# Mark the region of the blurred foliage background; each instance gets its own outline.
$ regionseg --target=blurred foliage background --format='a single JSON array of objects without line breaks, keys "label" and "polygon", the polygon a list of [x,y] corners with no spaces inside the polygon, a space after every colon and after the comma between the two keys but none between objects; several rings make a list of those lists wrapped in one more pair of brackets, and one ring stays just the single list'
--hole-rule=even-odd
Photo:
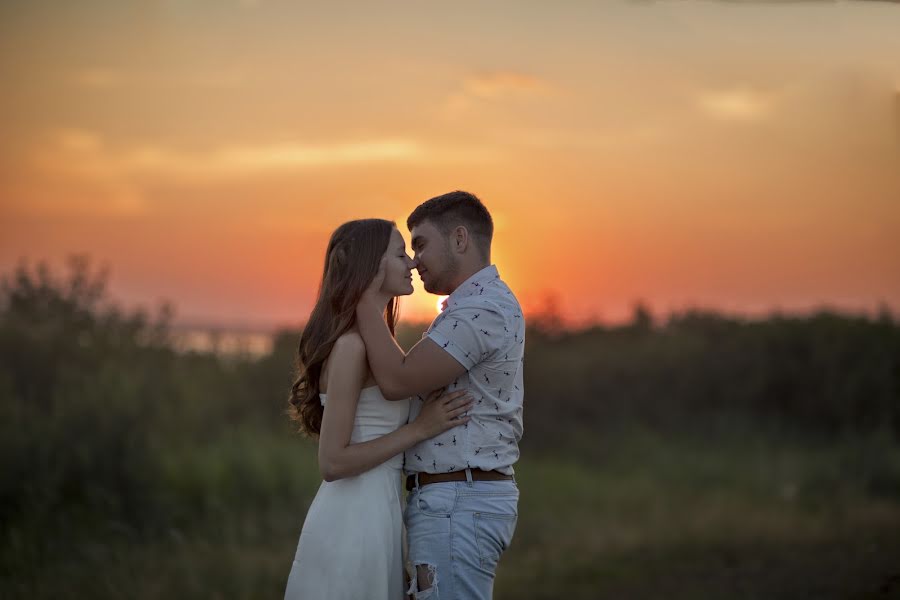
[{"label": "blurred foliage background", "polygon": [[[516,537],[499,568],[496,598],[900,598],[900,328],[887,309],[875,318],[830,313],[747,319],[694,310],[659,320],[639,305],[630,324],[564,331],[552,313],[531,317],[527,336],[525,433],[517,476],[523,493]],[[278,332],[267,355],[177,351],[172,341],[172,306],[151,313],[123,310],[108,298],[105,273],[93,270],[87,258],[73,258],[65,275],[54,274],[45,264],[24,265],[4,276],[0,296],[0,504],[0,598],[281,598],[305,512],[319,484],[314,443],[294,432],[285,413],[299,331]],[[419,338],[425,325],[405,324],[398,337],[407,348]]]}]

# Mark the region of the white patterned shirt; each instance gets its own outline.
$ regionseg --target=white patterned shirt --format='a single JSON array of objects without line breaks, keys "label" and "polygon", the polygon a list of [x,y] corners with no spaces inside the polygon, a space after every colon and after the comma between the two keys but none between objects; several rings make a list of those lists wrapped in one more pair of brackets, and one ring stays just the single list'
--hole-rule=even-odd
[{"label": "white patterned shirt", "polygon": [[[501,279],[495,266],[491,265],[477,272],[464,282],[445,300],[442,311],[423,335],[430,338],[466,368],[467,372],[446,387],[449,392],[467,388],[474,397],[475,403],[469,413],[471,420],[417,445],[405,452],[406,473],[424,472],[439,473],[475,468],[513,474],[512,466],[519,457],[518,443],[523,434],[523,373],[525,322],[519,303],[509,288]],[[422,407],[424,394],[411,398],[410,421],[416,418]]]}]

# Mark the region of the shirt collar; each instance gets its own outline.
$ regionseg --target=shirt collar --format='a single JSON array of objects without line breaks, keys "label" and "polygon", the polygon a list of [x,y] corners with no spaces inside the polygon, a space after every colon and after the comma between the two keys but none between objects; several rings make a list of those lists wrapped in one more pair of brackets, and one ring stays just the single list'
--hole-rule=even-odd
[{"label": "shirt collar", "polygon": [[473,274],[461,284],[446,298],[441,302],[441,311],[445,310],[451,301],[457,301],[463,298],[479,294],[481,286],[500,277],[496,265],[490,265]]}]

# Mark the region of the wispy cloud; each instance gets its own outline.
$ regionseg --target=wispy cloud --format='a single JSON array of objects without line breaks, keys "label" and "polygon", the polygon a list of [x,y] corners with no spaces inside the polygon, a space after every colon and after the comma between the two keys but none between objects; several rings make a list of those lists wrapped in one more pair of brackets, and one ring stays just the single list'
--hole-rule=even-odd
[{"label": "wispy cloud", "polygon": [[323,145],[314,145],[295,143],[253,147],[239,146],[219,150],[205,157],[200,158],[191,166],[199,170],[220,168],[225,169],[254,170],[337,165],[377,161],[413,160],[422,153],[422,149],[418,143],[412,140],[400,139],[386,139]]},{"label": "wispy cloud", "polygon": [[66,129],[54,132],[32,155],[32,164],[43,174],[46,181],[69,182],[74,187],[94,190],[95,195],[105,197],[104,204],[111,213],[132,214],[147,208],[142,190],[151,182],[175,180],[201,184],[226,182],[237,177],[263,177],[270,173],[312,169],[341,167],[350,168],[355,165],[420,163],[429,164],[460,164],[489,161],[497,158],[495,151],[488,148],[473,148],[453,146],[427,147],[417,140],[405,138],[366,139],[327,143],[292,142],[255,145],[247,144],[220,145],[206,151],[192,152],[157,144],[112,144],[97,132],[81,129]]},{"label": "wispy cloud", "polygon": [[459,88],[448,97],[443,107],[443,113],[447,116],[453,116],[465,111],[479,102],[489,102],[515,98],[551,95],[560,90],[548,81],[532,75],[511,71],[495,71],[472,75],[463,79]]},{"label": "wispy cloud", "polygon": [[736,87],[731,89],[713,90],[705,90],[697,93],[695,99],[697,107],[707,115],[717,119],[739,121],[753,121],[763,119],[771,115],[775,107],[775,94],[760,91],[747,87]]},{"label": "wispy cloud", "polygon": [[535,76],[514,72],[503,71],[476,75],[466,78],[462,84],[465,92],[475,97],[490,99],[498,98],[503,96],[521,94],[539,94],[548,93],[553,90],[553,86],[548,82]]},{"label": "wispy cloud", "polygon": [[270,170],[348,165],[368,162],[417,160],[427,154],[417,141],[408,139],[378,139],[319,144],[297,142],[262,145],[225,145],[202,152],[190,153],[160,145],[144,144],[113,148],[96,132],[76,129],[68,129],[57,132],[52,143],[39,153],[38,162],[46,168],[96,176],[112,174],[135,176],[154,174],[196,177],[251,173]]},{"label": "wispy cloud", "polygon": [[[52,133],[31,156],[31,162],[39,174],[41,184],[21,191],[29,200],[18,209],[30,215],[57,214],[126,217],[144,215],[150,208],[146,190],[151,182],[178,181],[203,184],[229,181],[236,177],[258,177],[274,172],[323,167],[416,160],[428,155],[416,141],[403,139],[379,139],[326,144],[288,143],[261,145],[231,145],[214,148],[204,152],[188,152],[162,145],[148,144],[123,145],[110,142],[97,132],[83,129],[64,129]],[[453,159],[453,153],[444,152],[430,156],[431,160]],[[64,205],[58,198],[65,198]]]},{"label": "wispy cloud", "polygon": [[39,183],[23,189],[17,211],[32,215],[66,214],[111,217],[130,217],[144,215],[152,208],[147,190],[162,182],[176,182],[202,186],[226,184],[236,178],[259,181],[270,175],[325,168],[352,169],[355,165],[420,164],[465,164],[495,160],[498,155],[492,148],[439,145],[431,146],[410,138],[383,138],[317,143],[295,142],[264,144],[232,144],[216,146],[204,151],[189,151],[160,144],[124,144],[112,141],[95,131],[72,128],[50,132],[30,155],[30,167]]}]

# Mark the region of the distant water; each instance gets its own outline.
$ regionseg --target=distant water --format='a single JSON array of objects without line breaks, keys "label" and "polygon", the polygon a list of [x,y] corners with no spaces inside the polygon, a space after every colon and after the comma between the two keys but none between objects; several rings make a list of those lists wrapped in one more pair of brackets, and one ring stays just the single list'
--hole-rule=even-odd
[{"label": "distant water", "polygon": [[191,327],[179,328],[172,332],[173,346],[180,352],[204,352],[213,353],[224,356],[242,356],[259,357],[270,353],[273,345],[273,334],[266,332],[240,331],[211,328]]}]

